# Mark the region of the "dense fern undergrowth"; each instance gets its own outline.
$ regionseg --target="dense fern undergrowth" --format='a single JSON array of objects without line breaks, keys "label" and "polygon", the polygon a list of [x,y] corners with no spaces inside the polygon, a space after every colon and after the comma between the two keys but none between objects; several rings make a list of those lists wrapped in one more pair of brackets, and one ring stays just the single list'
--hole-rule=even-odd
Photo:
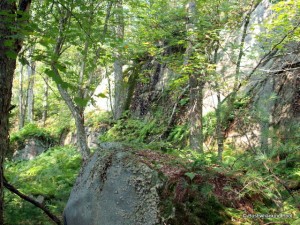
[{"label": "dense fern undergrowth", "polygon": [[[202,155],[183,146],[187,138],[187,133],[183,125],[174,126],[167,137],[162,136],[166,128],[164,121],[158,117],[143,119],[125,117],[117,121],[113,121],[107,114],[90,116],[86,123],[95,129],[105,126],[107,131],[99,136],[99,142],[122,142],[136,150],[146,149],[165,155],[169,155],[184,168],[182,176],[170,182],[161,193],[163,212],[166,213],[175,206],[177,212],[176,216],[185,215],[181,219],[189,224],[276,224],[281,223],[294,225],[299,224],[300,180],[300,162],[299,145],[295,142],[291,142],[275,147],[270,155],[258,154],[254,155],[251,149],[246,150],[234,146],[231,142],[226,142],[222,163],[218,162],[216,150],[213,146]],[[29,137],[36,137],[52,141],[54,146],[34,159],[27,161],[15,161],[8,158],[5,164],[5,175],[8,181],[25,194],[37,199],[41,199],[48,208],[60,218],[79,170],[81,163],[81,158],[75,146],[58,146],[58,134],[53,134],[53,128],[49,127],[42,129],[37,125],[31,124],[20,131],[11,135],[11,144],[20,143]],[[6,190],[5,195],[5,216],[7,225],[40,224],[52,224],[46,216],[38,209]],[[183,185],[186,196],[178,199],[176,192],[178,186]],[[264,218],[250,218],[251,215],[271,215]],[[178,220],[169,219],[170,224],[178,224]],[[273,218],[276,214],[280,218]],[[181,183],[183,178],[185,184]],[[254,150],[259,152],[259,148]]]}]

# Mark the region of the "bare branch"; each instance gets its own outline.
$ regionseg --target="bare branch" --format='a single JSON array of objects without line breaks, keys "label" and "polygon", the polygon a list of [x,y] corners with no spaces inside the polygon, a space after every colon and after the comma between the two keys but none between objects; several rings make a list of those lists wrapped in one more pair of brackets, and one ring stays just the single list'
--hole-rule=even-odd
[{"label": "bare branch", "polygon": [[5,188],[12,192],[13,193],[17,195],[24,200],[28,202],[29,202],[35,206],[39,208],[53,221],[58,225],[62,225],[62,223],[59,218],[52,213],[51,213],[49,209],[48,209],[42,204],[38,202],[34,199],[22,193],[16,189],[13,185],[9,184],[5,177],[3,177],[3,181]]}]

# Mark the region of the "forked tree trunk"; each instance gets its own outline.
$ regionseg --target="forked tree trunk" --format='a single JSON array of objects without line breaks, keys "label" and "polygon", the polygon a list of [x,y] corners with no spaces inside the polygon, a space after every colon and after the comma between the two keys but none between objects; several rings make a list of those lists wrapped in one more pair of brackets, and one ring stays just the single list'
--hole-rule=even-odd
[{"label": "forked tree trunk", "polygon": [[[75,120],[76,127],[77,143],[80,150],[80,152],[84,161],[88,159],[90,155],[90,150],[87,144],[87,138],[84,125],[84,116],[83,112],[79,107],[75,105],[67,91],[60,85],[62,84],[57,84],[57,87],[61,96],[67,105],[72,114],[72,115]],[[60,76],[59,72],[55,66],[53,64],[52,69],[57,76]]]},{"label": "forked tree trunk", "polygon": [[[51,64],[51,68],[55,75],[60,79],[61,83],[57,83],[57,87],[60,94],[63,99],[67,105],[72,114],[73,118],[75,119],[77,139],[77,143],[81,154],[84,161],[88,159],[90,155],[90,150],[88,147],[87,142],[87,138],[84,125],[84,108],[82,107],[77,106],[73,101],[70,95],[67,91],[67,90],[62,87],[63,83],[63,81],[58,69],[57,69],[56,65],[57,61],[52,61]],[[66,27],[71,15],[69,11],[67,11],[66,15],[62,15],[59,26],[60,26],[59,30],[59,34],[57,38],[56,43],[54,50],[54,54],[58,57],[60,56],[64,42],[64,34]]]}]

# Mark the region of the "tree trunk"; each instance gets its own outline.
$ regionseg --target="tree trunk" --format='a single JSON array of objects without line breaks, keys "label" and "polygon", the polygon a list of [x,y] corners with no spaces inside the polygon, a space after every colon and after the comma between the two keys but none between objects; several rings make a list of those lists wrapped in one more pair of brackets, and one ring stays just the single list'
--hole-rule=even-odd
[{"label": "tree trunk", "polygon": [[31,57],[32,51],[33,53],[33,48],[31,48],[29,52],[29,58],[30,56],[29,64],[27,67],[28,80],[27,99],[27,118],[28,122],[32,123],[34,119],[34,89],[33,91],[34,84],[35,66],[35,62],[32,61]]},{"label": "tree trunk", "polygon": [[[222,110],[221,91],[221,84],[219,83],[221,79],[217,79],[214,84],[214,87],[217,93],[217,98],[216,117],[216,134],[217,142],[218,154],[218,158],[219,162],[222,162],[224,148],[223,139],[224,135],[224,131],[222,128],[222,114],[221,116]],[[220,43],[216,42],[216,46],[214,50],[214,54],[212,63],[215,65],[217,65],[218,61],[218,56],[219,44]],[[219,32],[218,35],[219,37]]]},{"label": "tree trunk", "polygon": [[[114,119],[119,119],[122,115],[124,109],[125,97],[124,99],[125,94],[123,76],[123,66],[121,50],[119,50],[121,49],[117,50],[115,54],[114,71],[114,79],[115,85],[114,90]],[[124,37],[124,22],[123,9],[123,5],[122,0],[118,0],[116,4],[116,7],[118,11],[116,15],[117,24],[115,30],[116,36],[119,42],[122,42]]]},{"label": "tree trunk", "polygon": [[216,126],[216,134],[217,138],[218,154],[218,158],[219,162],[222,162],[222,158],[224,147],[224,131],[222,128],[222,121],[221,114],[222,108],[221,99],[221,95],[220,90],[217,90],[217,101],[216,118],[217,123]]},{"label": "tree trunk", "polygon": [[[4,157],[9,148],[9,114],[11,105],[10,105],[12,93],[12,85],[14,72],[16,65],[16,60],[10,58],[5,55],[5,53],[8,49],[3,45],[4,38],[1,38],[0,41],[0,224],[4,224],[3,217],[3,204],[4,206],[3,197],[3,163]],[[9,31],[3,28],[1,23],[1,34],[7,34]],[[2,11],[2,6],[1,9]]]},{"label": "tree trunk", "polygon": [[190,109],[189,113],[190,133],[190,137],[189,144],[191,149],[195,150],[201,153],[203,153],[203,144],[204,140],[203,135],[203,112],[202,108],[203,104],[203,93],[204,83],[203,81],[199,81],[198,77],[194,75],[191,75],[189,80],[190,90]]},{"label": "tree trunk", "polygon": [[[67,105],[72,114],[74,119],[75,119],[76,129],[77,143],[80,150],[80,152],[84,161],[85,161],[89,158],[90,154],[90,150],[87,144],[87,138],[84,125],[84,114],[82,109],[81,111],[79,107],[75,105],[67,91],[60,85],[62,84],[57,84],[57,87],[61,96]],[[52,69],[56,75],[60,77],[60,75],[56,67],[52,65]]]},{"label": "tree trunk", "polygon": [[48,114],[48,100],[49,90],[48,81],[49,83],[48,75],[45,79],[44,89],[43,104],[43,111],[42,118],[43,126],[45,126]]},{"label": "tree trunk", "polygon": [[[0,6],[0,11],[4,12],[9,14],[5,16],[5,14],[0,15],[0,82],[0,224],[4,224],[3,211],[4,202],[3,189],[3,163],[4,157],[9,148],[9,114],[11,107],[12,85],[13,81],[14,71],[16,67],[16,56],[20,50],[23,42],[19,39],[12,39],[16,36],[14,31],[20,17],[16,18],[16,2],[14,1],[2,0]],[[23,7],[18,9],[22,11],[28,11],[31,0],[26,0],[28,1],[22,0],[19,5]],[[7,41],[12,41],[13,45],[11,46],[7,46]]]},{"label": "tree trunk", "polygon": [[[75,119],[77,139],[77,143],[80,150],[80,152],[84,161],[85,161],[89,158],[90,154],[90,148],[89,150],[87,143],[87,139],[84,124],[84,116],[83,111],[85,110],[81,107],[78,107],[73,101],[69,93],[62,87],[63,81],[58,69],[57,69],[56,65],[57,61],[54,60],[51,63],[51,68],[52,70],[59,79],[61,83],[57,83],[57,87],[60,94],[63,99],[67,105],[72,114],[73,118]],[[62,49],[64,42],[65,36],[64,38],[64,33],[68,23],[70,20],[71,15],[70,11],[67,11],[66,14],[61,16],[60,21],[59,35],[57,38],[56,43],[54,47],[54,53],[57,57],[57,60],[61,54]]]},{"label": "tree trunk", "polygon": [[260,125],[260,145],[262,153],[268,155],[269,153],[269,146],[268,142],[269,136],[269,120],[265,120],[260,118],[259,127]]},{"label": "tree trunk", "polygon": [[[84,78],[86,70],[86,62],[89,50],[89,45],[88,38],[89,38],[87,35],[86,40],[84,46],[84,48],[81,62],[79,74],[78,91],[78,96],[79,98],[83,98],[87,96],[86,95],[85,93],[88,93],[88,87],[84,87]],[[90,77],[92,73],[90,71]]]},{"label": "tree trunk", "polygon": [[[189,143],[190,148],[199,152],[203,153],[203,122],[202,117],[203,93],[204,83],[200,75],[193,72],[189,74],[190,99],[189,120],[189,126],[190,130]],[[188,45],[185,53],[184,60],[184,66],[188,66],[189,61],[194,51],[194,45],[196,38],[194,33],[196,29],[196,5],[195,1],[191,1],[186,5],[188,21],[186,27],[188,35]]]},{"label": "tree trunk", "polygon": [[21,130],[24,126],[25,119],[25,115],[24,111],[25,111],[23,91],[23,66],[21,65],[19,73],[19,130]]}]

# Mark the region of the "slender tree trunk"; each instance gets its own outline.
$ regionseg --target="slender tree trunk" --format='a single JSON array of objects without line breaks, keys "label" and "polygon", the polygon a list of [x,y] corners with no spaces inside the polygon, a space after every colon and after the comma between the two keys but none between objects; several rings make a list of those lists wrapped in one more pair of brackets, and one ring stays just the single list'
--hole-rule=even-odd
[{"label": "slender tree trunk", "polygon": [[48,81],[49,83],[48,75],[45,79],[44,87],[43,104],[43,111],[42,118],[43,126],[45,126],[48,114],[48,100],[49,90]]},{"label": "slender tree trunk", "polygon": [[[62,88],[60,84],[57,85],[60,94],[67,105],[72,114],[74,119],[75,119],[76,130],[77,142],[81,154],[84,161],[85,161],[89,158],[90,154],[90,150],[87,144],[87,138],[85,130],[84,121],[84,116],[83,111],[78,108],[73,102],[70,96],[65,89]],[[52,70],[57,74],[58,70],[54,67],[52,67]]]},{"label": "slender tree trunk", "polygon": [[23,88],[23,65],[20,66],[19,77],[19,130],[23,128],[24,127],[25,117],[24,109],[25,109],[24,103]]},{"label": "slender tree trunk", "polygon": [[[223,139],[224,135],[224,131],[222,128],[222,114],[221,116],[222,110],[221,91],[221,86],[217,80],[214,85],[217,93],[217,98],[216,117],[216,134],[217,142],[218,154],[218,158],[219,162],[222,162],[222,157],[224,148]],[[217,64],[218,58],[219,43],[217,42],[215,43],[217,44],[214,51],[213,62],[211,62],[215,65]]]},{"label": "slender tree trunk", "polygon": [[[55,74],[61,81],[61,83],[57,83],[57,87],[60,94],[63,99],[67,105],[72,114],[72,115],[75,120],[76,127],[77,143],[80,150],[80,152],[84,161],[85,161],[89,158],[90,154],[90,150],[88,147],[87,142],[87,138],[84,125],[84,108],[78,107],[73,101],[69,93],[62,87],[63,81],[61,76],[56,66],[56,61],[52,61],[51,64],[51,68],[52,70]],[[64,42],[64,33],[67,25],[70,19],[70,13],[71,12],[67,11],[66,15],[62,15],[62,17],[60,20],[60,24],[59,36],[57,37],[56,44],[54,50],[54,54],[58,57],[60,56]]]},{"label": "slender tree trunk", "polygon": [[30,63],[27,67],[28,80],[27,99],[27,118],[28,122],[32,123],[34,119],[34,89],[35,71],[35,62],[32,61],[31,56],[32,53],[34,49],[32,48],[31,47],[29,54],[30,59]]},{"label": "slender tree trunk", "polygon": [[[12,57],[7,53],[11,53],[16,56],[20,50],[22,45],[22,41],[18,39],[12,39],[15,35],[14,29],[16,24],[19,22],[15,15],[17,10],[15,1],[2,0],[0,4],[0,11],[9,14],[5,16],[5,14],[0,15],[0,82],[0,224],[4,224],[3,211],[4,202],[3,189],[3,162],[5,155],[9,148],[9,115],[11,108],[12,85],[13,81],[14,72],[16,67],[16,58]],[[18,10],[26,11],[29,9],[30,1],[26,1],[22,0],[19,5],[23,7]],[[12,41],[14,44],[11,46],[7,46],[6,41]]]},{"label": "slender tree trunk", "polygon": [[[189,144],[190,148],[199,152],[203,153],[203,121],[202,117],[203,113],[202,109],[203,101],[203,94],[204,82],[203,82],[200,74],[196,74],[193,71],[189,76],[190,98],[189,125],[190,131]],[[194,45],[196,38],[194,33],[196,29],[196,5],[195,1],[190,1],[186,6],[188,18],[188,22],[186,26],[187,31],[188,35],[188,45],[185,53],[184,60],[184,66],[188,66],[189,61],[194,51]]]},{"label": "slender tree trunk", "polygon": [[203,144],[204,140],[203,135],[203,112],[202,108],[203,104],[203,96],[204,82],[202,81],[198,81],[199,77],[194,76],[190,76],[189,82],[190,88],[190,110],[189,114],[190,130],[190,147],[194,150],[199,151],[197,152],[203,153]]},{"label": "slender tree trunk", "polygon": [[216,126],[216,134],[217,138],[218,154],[218,158],[219,162],[222,162],[222,158],[224,147],[224,131],[222,128],[222,121],[221,114],[222,108],[221,99],[221,95],[220,90],[217,90],[217,101],[216,118],[217,123]]},{"label": "slender tree trunk", "polygon": [[85,73],[86,71],[86,62],[89,49],[89,46],[88,37],[87,35],[86,40],[84,46],[83,54],[81,62],[79,74],[78,91],[78,97],[80,98],[84,98],[88,88],[83,85]]},{"label": "slender tree trunk", "polygon": [[[123,78],[123,66],[121,50],[117,50],[115,54],[114,71],[114,79],[115,85],[114,90],[114,117],[115,119],[119,119],[121,117],[124,110],[125,97],[125,90]],[[124,38],[124,22],[123,9],[123,5],[122,0],[118,0],[116,4],[116,7],[118,11],[116,15],[117,24],[115,30],[116,36],[119,42],[122,42]]]},{"label": "slender tree trunk", "polygon": [[269,136],[269,121],[268,119],[264,119],[260,118],[260,123],[259,121],[260,129],[260,144],[261,150],[264,154],[268,154],[269,152],[269,146],[268,142]]}]

